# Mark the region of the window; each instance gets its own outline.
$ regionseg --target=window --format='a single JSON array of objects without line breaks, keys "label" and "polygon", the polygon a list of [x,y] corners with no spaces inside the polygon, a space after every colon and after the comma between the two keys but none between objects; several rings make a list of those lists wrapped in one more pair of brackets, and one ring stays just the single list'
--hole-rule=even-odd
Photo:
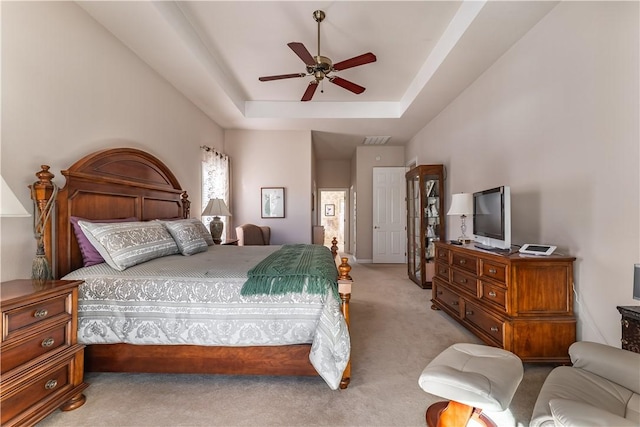
[{"label": "window", "polygon": [[[228,156],[210,147],[202,146],[202,189],[201,193],[202,195],[201,208],[204,209],[210,199],[215,198],[223,199],[231,211],[229,203],[229,177],[230,173],[229,160]],[[228,217],[220,217],[224,224],[224,233],[228,233],[230,227],[227,226],[229,222]],[[202,220],[208,229],[212,217],[204,217]]]}]

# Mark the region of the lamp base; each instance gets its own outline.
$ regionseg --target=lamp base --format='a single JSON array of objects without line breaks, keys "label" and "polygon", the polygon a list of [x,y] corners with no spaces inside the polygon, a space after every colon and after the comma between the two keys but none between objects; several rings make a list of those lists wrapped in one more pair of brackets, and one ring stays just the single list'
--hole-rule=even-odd
[{"label": "lamp base", "polygon": [[221,238],[223,230],[224,224],[218,216],[215,216],[210,223],[210,231],[213,240],[215,244],[221,244],[222,240]]},{"label": "lamp base", "polygon": [[457,238],[457,242],[458,241],[464,244],[467,244],[473,242],[471,241],[473,240],[466,236],[461,236]]}]

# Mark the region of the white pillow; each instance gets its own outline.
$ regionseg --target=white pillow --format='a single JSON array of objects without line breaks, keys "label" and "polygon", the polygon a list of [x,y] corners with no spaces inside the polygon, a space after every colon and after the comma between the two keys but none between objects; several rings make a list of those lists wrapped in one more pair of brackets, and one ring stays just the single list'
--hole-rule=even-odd
[{"label": "white pillow", "polygon": [[88,239],[109,265],[115,269],[122,271],[131,266],[157,258],[178,253],[179,249],[174,239],[162,223],[153,221],[146,222],[96,223],[77,221]]},{"label": "white pillow", "polygon": [[202,237],[195,223],[184,221],[166,221],[164,224],[174,239],[181,253],[186,256],[197,253],[207,251],[208,247],[207,242]]}]

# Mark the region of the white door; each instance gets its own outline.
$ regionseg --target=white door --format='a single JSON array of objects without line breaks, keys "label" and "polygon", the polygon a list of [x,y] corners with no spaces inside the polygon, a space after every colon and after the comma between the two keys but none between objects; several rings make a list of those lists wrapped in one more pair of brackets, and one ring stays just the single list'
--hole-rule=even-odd
[{"label": "white door", "polygon": [[373,263],[406,263],[406,205],[405,196],[406,190],[405,167],[374,167],[373,173]]}]

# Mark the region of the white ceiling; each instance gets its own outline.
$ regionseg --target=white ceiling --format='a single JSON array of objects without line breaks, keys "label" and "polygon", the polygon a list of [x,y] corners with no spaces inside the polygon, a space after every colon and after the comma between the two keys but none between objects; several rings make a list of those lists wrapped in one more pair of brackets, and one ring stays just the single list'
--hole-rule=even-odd
[{"label": "white ceiling", "polygon": [[[311,130],[318,159],[350,159],[357,145],[361,145],[365,136],[392,136],[389,145],[403,145],[433,118],[558,3],[549,1],[472,1],[192,1],[78,2],[88,13],[221,126],[226,129]],[[311,14],[319,9],[327,14],[320,26],[320,54],[329,57],[334,63],[368,52],[376,54],[376,62],[333,73],[367,88],[364,93],[357,95],[326,81],[318,88],[311,102],[299,102],[312,77],[260,82],[260,76],[306,72],[304,64],[286,44],[293,41],[303,43],[312,55],[317,55],[318,25]]]}]

